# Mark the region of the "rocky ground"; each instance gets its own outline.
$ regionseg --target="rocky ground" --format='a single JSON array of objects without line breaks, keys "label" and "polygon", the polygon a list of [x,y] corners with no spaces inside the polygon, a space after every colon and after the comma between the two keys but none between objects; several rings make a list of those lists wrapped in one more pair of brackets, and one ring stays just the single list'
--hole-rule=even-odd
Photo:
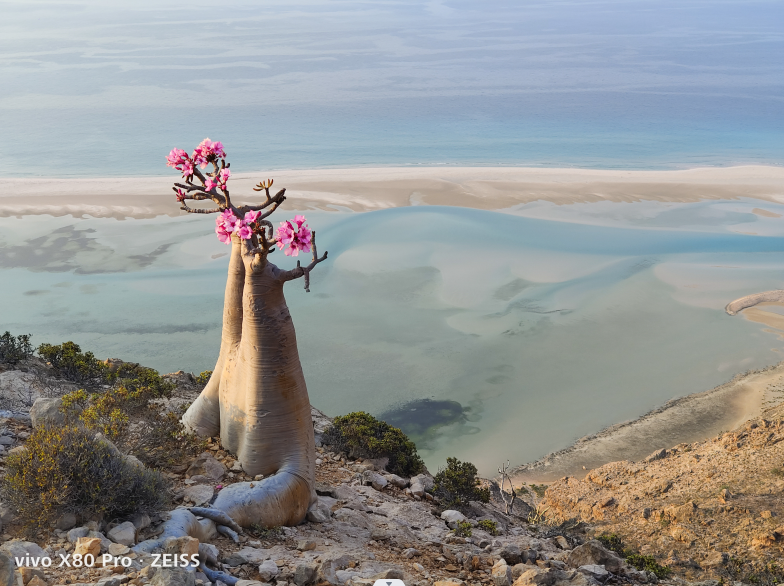
[{"label": "rocky ground", "polygon": [[[32,568],[23,562],[14,571],[0,567],[0,586],[48,586],[72,584],[179,586],[214,585],[238,581],[239,586],[367,585],[380,578],[398,578],[415,585],[588,586],[603,584],[681,584],[716,576],[725,558],[751,550],[762,560],[781,555],[780,496],[784,481],[770,470],[782,464],[783,412],[771,411],[770,415],[738,431],[701,444],[678,446],[638,463],[613,463],[588,473],[586,479],[565,478],[551,485],[541,503],[536,490],[525,491],[509,516],[496,484],[490,482],[493,498],[489,504],[473,503],[467,512],[444,511],[427,491],[433,480],[427,473],[408,480],[385,472],[380,461],[354,461],[317,444],[317,490],[319,502],[302,525],[290,528],[247,528],[236,540],[221,534],[205,544],[189,538],[167,542],[164,552],[198,554],[208,571],[155,568],[155,556],[134,549],[137,544],[160,533],[166,513],[83,525],[67,514],[48,532],[26,537],[8,508],[0,505],[2,532],[0,550],[12,558],[49,556],[57,565],[63,555],[78,553],[110,554],[130,559],[128,567],[72,567]],[[215,494],[232,481],[253,481],[215,439],[202,455],[167,472],[173,484],[175,505],[208,507]],[[673,566],[676,573],[664,580],[634,567],[590,538],[603,532],[617,532],[643,552],[649,552]],[[0,468],[9,449],[22,445],[31,432],[31,418],[18,414],[0,421]],[[192,401],[199,390],[191,375],[179,372],[168,376],[179,385],[173,403]],[[24,375],[0,372],[0,396]],[[314,408],[313,419],[317,441],[330,420]],[[498,531],[494,536],[477,526],[482,519],[495,521]],[[458,536],[454,530],[460,520],[471,524],[470,536]],[[220,580],[208,570],[225,572]]]},{"label": "rocky ground", "polygon": [[595,532],[616,533],[645,553],[652,554],[686,577],[721,577],[733,566],[746,566],[749,573],[774,563],[780,566],[784,558],[784,404],[765,410],[761,417],[749,421],[742,426],[706,441],[680,445],[656,452],[639,462],[613,462],[587,472],[584,478],[566,477],[552,484],[547,490],[544,504],[558,517],[579,519],[588,523]]}]

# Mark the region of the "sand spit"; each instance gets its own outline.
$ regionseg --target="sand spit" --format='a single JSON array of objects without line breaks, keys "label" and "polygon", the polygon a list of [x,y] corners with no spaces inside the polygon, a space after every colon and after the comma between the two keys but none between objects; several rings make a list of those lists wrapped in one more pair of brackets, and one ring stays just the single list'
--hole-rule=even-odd
[{"label": "sand spit", "polygon": [[[251,189],[257,182],[268,177],[274,178],[276,187],[286,187],[291,206],[301,210],[316,209],[325,210],[346,209],[361,211],[417,205],[444,205],[496,210],[540,200],[562,204],[605,201],[630,202],[646,200],[666,202],[685,202],[749,198],[784,203],[784,168],[767,166],[739,166],[724,168],[705,168],[671,171],[637,171],[488,167],[424,167],[297,170],[233,174],[231,182],[233,199],[238,202],[257,202],[261,198]],[[181,215],[170,186],[178,178],[173,174],[159,177],[54,179],[50,178],[7,178],[5,195],[0,196],[0,217],[39,214],[126,218],[148,218],[160,215]]]},{"label": "sand spit", "polygon": [[746,421],[757,416],[774,402],[781,402],[781,394],[784,389],[784,362],[774,366],[737,375],[730,381],[711,390],[673,400],[633,421],[613,425],[595,434],[582,438],[566,449],[552,453],[534,462],[515,468],[512,473],[514,484],[554,481],[565,476],[584,476],[585,471],[616,461],[639,461],[658,450],[670,448],[679,444],[701,441],[732,429]]},{"label": "sand spit", "polygon": [[739,312],[757,305],[766,303],[773,304],[780,304],[784,303],[784,290],[774,290],[745,296],[731,302],[726,306],[725,311],[730,315],[735,315]]}]

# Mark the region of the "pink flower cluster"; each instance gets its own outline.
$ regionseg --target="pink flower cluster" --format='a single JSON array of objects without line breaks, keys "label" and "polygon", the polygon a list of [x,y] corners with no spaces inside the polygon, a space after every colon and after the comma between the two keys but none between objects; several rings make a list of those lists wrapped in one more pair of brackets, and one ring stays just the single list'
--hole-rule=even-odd
[{"label": "pink flower cluster", "polygon": [[[220,159],[226,156],[222,143],[218,141],[212,142],[208,137],[201,142],[190,157],[183,149],[174,148],[167,157],[167,166],[173,167],[182,173],[184,178],[193,175],[195,164],[205,169],[209,161]],[[227,174],[226,179],[228,178],[228,170],[225,170]],[[222,184],[225,186],[225,178]],[[213,181],[213,186],[217,184]]]},{"label": "pink flower cluster", "polygon": [[194,163],[184,150],[176,148],[174,148],[166,158],[168,167],[173,167],[177,170],[182,172],[184,178],[193,174],[194,167]]},{"label": "pink flower cluster", "polygon": [[215,159],[224,158],[225,154],[222,143],[218,141],[212,142],[209,138],[205,138],[196,148],[192,155],[194,163],[201,166],[201,168],[205,168],[210,160],[213,158]]},{"label": "pink flower cluster", "polygon": [[216,226],[215,231],[219,240],[225,244],[230,244],[231,240],[231,234],[235,233],[242,239],[247,240],[251,238],[254,232],[255,224],[261,214],[261,211],[250,211],[245,214],[244,218],[238,218],[231,209],[227,209],[220,214],[216,219]]},{"label": "pink flower cluster", "polygon": [[288,245],[288,248],[283,252],[287,256],[298,256],[300,250],[304,252],[310,252],[311,248],[312,233],[306,223],[305,216],[297,215],[293,221],[289,220],[285,222],[281,222],[276,234],[276,239],[281,247]]},{"label": "pink flower cluster", "polygon": [[216,187],[226,191],[227,187],[227,181],[231,175],[229,168],[225,168],[220,171],[216,179],[207,178],[205,184],[205,190],[209,192],[211,190]]}]

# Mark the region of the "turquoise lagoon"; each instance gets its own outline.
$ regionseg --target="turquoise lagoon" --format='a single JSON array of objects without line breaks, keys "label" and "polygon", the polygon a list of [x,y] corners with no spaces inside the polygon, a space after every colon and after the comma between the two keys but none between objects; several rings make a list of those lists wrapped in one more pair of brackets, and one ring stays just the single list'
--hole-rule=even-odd
[{"label": "turquoise lagoon", "polygon": [[[411,207],[364,213],[307,212],[330,259],[315,270],[309,295],[298,281],[287,285],[287,297],[297,330],[302,361],[313,403],[332,416],[359,409],[380,414],[423,406],[423,400],[458,402],[463,415],[420,438],[427,463],[435,468],[449,455],[476,462],[483,473],[491,473],[501,460],[525,463],[612,423],[633,418],[670,399],[710,388],[742,371],[779,362],[784,344],[779,336],[760,325],[723,313],[726,302],[747,293],[784,286],[784,226],[780,220],[751,213],[757,207],[784,215],[784,206],[756,201],[708,202],[687,204],[606,203],[560,206],[538,202],[499,212],[440,207]],[[73,340],[99,355],[137,361],[165,372],[181,369],[196,372],[212,368],[218,349],[227,248],[214,237],[211,218],[187,216],[128,220],[39,216],[0,219],[0,324],[16,333],[33,333],[35,343]],[[293,259],[279,257],[282,266],[293,265]]]}]

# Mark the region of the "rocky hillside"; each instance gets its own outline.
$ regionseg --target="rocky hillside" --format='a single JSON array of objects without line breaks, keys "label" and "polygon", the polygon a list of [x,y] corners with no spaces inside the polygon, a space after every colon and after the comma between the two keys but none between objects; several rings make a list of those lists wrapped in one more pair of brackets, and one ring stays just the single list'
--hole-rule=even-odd
[{"label": "rocky hillside", "polygon": [[[551,485],[540,503],[536,490],[523,492],[509,516],[497,485],[488,480],[493,497],[489,504],[473,503],[462,512],[443,509],[430,493],[431,475],[403,478],[386,472],[383,461],[357,461],[317,444],[317,503],[301,526],[289,528],[250,528],[237,535],[216,533],[206,544],[189,537],[168,541],[160,552],[146,553],[136,545],[159,534],[167,514],[137,515],[130,518],[83,522],[72,514],[63,515],[54,526],[33,535],[26,535],[9,508],[0,504],[1,550],[11,558],[0,557],[0,586],[48,586],[71,584],[178,586],[254,586],[369,585],[379,578],[400,578],[413,585],[588,586],[611,584],[676,584],[726,576],[738,556],[760,564],[781,555],[782,439],[784,435],[784,413],[779,409],[735,432],[701,444],[678,446],[651,456],[646,462],[609,464],[587,474],[585,479],[566,478]],[[240,464],[213,439],[202,454],[167,470],[177,507],[207,507],[219,491],[232,482],[255,480],[244,473]],[[36,567],[23,557],[50,557],[57,566],[62,557],[78,553],[109,554],[127,559],[128,566]],[[33,429],[30,417],[20,414],[0,420],[0,468],[9,450],[22,447]],[[155,554],[198,555],[202,566],[197,570],[157,567]],[[190,401],[198,392],[198,386],[187,372],[166,376],[179,387],[170,402]],[[610,552],[611,542],[591,539],[605,533],[615,533],[643,555]],[[15,397],[25,378],[21,371],[5,371],[0,382],[15,381]],[[317,442],[330,419],[313,409]],[[770,583],[771,574],[753,579],[740,568],[735,574],[749,583]]]},{"label": "rocky hillside", "polygon": [[552,484],[547,491],[544,504],[558,518],[576,518],[589,524],[592,532],[615,534],[644,553],[651,554],[686,577],[736,578],[751,581],[784,581],[780,566],[784,556],[784,406],[780,404],[739,428],[702,442],[680,445],[656,452],[639,462],[615,462],[587,472],[583,478],[567,477]]}]

